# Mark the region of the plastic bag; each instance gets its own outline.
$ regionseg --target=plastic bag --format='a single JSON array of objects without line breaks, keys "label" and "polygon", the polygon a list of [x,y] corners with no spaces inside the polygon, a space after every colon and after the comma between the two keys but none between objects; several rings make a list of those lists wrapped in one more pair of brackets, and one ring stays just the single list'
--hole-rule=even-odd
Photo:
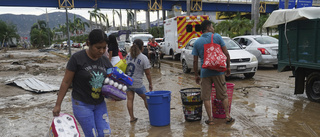
[{"label": "plastic bag", "polygon": [[122,72],[126,72],[127,64],[126,65],[126,60],[125,59],[121,59],[114,67],[119,67],[117,68],[121,69]]},{"label": "plastic bag", "polygon": [[205,44],[204,45],[204,58],[202,68],[214,70],[221,72],[223,72],[227,70],[226,66],[226,62],[227,58],[223,52],[220,45],[215,43],[213,43],[213,36],[215,35],[212,35],[211,39],[211,43]]},{"label": "plastic bag", "polygon": [[47,137],[80,137],[80,135],[76,122],[75,118],[72,115],[60,113],[61,114],[57,117],[54,117],[53,121],[52,119],[52,123],[51,126],[47,135]]}]

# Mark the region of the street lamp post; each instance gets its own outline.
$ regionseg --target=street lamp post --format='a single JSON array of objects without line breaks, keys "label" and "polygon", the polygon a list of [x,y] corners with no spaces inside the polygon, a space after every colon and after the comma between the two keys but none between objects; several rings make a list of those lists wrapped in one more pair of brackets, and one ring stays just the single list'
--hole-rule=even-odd
[{"label": "street lamp post", "polygon": [[68,41],[67,43],[69,51],[69,56],[71,56],[71,49],[70,42],[69,29],[68,16],[67,2],[68,0],[63,1],[65,2],[66,17],[67,33]]},{"label": "street lamp post", "polygon": [[46,7],[46,18],[47,22],[48,34],[49,41],[49,45],[51,45],[50,33],[49,29],[50,31],[49,22],[49,21],[47,9]]}]

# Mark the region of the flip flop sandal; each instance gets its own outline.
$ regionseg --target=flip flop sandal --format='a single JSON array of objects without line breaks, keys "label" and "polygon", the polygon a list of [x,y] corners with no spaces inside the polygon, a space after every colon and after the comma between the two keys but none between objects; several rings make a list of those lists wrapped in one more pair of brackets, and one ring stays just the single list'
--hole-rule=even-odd
[{"label": "flip flop sandal", "polygon": [[208,125],[214,125],[213,119],[212,121],[208,120],[207,120],[204,122]]},{"label": "flip flop sandal", "polygon": [[135,122],[139,119],[138,118],[134,118],[134,119],[129,122]]},{"label": "flip flop sandal", "polygon": [[234,118],[230,117],[231,118],[227,118],[226,124],[229,124],[234,122],[236,120]]}]

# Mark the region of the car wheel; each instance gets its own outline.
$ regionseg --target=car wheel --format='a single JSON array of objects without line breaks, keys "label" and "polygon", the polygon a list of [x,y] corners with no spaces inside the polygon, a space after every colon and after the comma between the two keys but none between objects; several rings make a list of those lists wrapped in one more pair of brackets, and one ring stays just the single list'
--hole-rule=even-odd
[{"label": "car wheel", "polygon": [[273,64],[273,66],[276,70],[278,67],[278,65],[277,64]]},{"label": "car wheel", "polygon": [[165,54],[160,54],[160,59],[163,59],[164,55]]},{"label": "car wheel", "polygon": [[182,61],[183,72],[185,73],[189,73],[191,71],[190,67],[189,69],[185,60]]},{"label": "car wheel", "polygon": [[175,60],[175,56],[172,52],[172,60]]},{"label": "car wheel", "polygon": [[161,66],[161,62],[159,60],[158,64],[158,68],[162,67]]},{"label": "car wheel", "polygon": [[252,78],[255,74],[255,72],[251,73],[244,73],[245,78]]},{"label": "car wheel", "polygon": [[320,102],[320,73],[318,72],[314,72],[312,73],[307,77],[306,88],[306,93],[308,97],[309,100],[317,102]]}]

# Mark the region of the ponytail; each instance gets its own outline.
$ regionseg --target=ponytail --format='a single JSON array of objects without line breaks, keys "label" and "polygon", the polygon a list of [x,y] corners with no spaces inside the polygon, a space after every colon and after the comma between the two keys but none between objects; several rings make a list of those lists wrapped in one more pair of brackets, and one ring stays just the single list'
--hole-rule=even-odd
[{"label": "ponytail", "polygon": [[132,58],[135,58],[142,52],[143,42],[141,39],[138,39],[134,40],[133,44],[130,49],[130,54]]}]

